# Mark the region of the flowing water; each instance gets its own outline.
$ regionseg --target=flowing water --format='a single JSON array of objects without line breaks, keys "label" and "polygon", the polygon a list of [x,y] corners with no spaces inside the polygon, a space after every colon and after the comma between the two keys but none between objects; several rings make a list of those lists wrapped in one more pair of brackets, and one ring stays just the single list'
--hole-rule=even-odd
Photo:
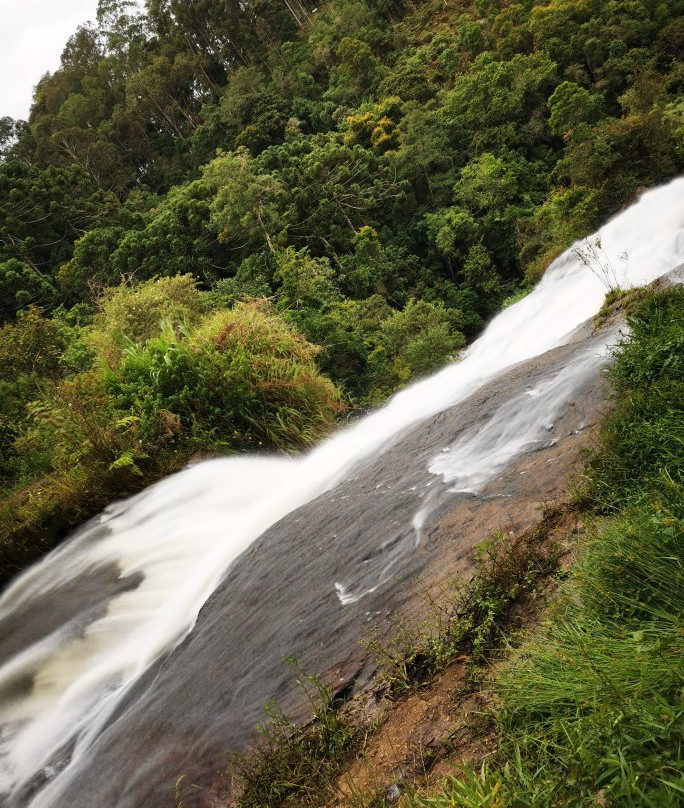
[{"label": "flowing water", "polygon": [[[182,746],[201,757],[203,733],[221,746],[229,723],[242,738],[254,722],[253,711],[238,711],[241,700],[264,703],[282,684],[257,684],[268,677],[259,666],[266,647],[276,658],[292,642],[313,660],[317,653],[311,603],[324,601],[336,627],[372,617],[378,594],[414,557],[426,527],[449,496],[474,496],[518,455],[554,441],[553,427],[580,387],[594,378],[612,337],[590,340],[541,378],[529,378],[505,403],[456,435],[422,436],[417,470],[403,469],[393,456],[367,495],[381,510],[382,531],[362,521],[363,503],[354,497],[354,481],[427,420],[462,402],[508,368],[567,342],[578,325],[598,311],[608,284],[642,285],[684,262],[684,178],[647,193],[582,245],[558,258],[532,293],[497,316],[457,363],[399,393],[385,406],[298,459],[258,456],[210,460],[193,466],[125,502],[115,503],[42,561],[18,578],[0,598],[0,804],[11,808],[67,805],[130,806],[174,804],[166,785],[144,800],[139,782],[150,783]],[[216,643],[215,662],[206,659],[192,672],[200,652],[233,621],[246,635]],[[323,502],[319,525],[314,531],[301,506]],[[174,699],[181,713],[172,730],[164,730]],[[216,690],[212,680],[215,665],[225,672],[224,690]],[[120,757],[127,769],[103,777]],[[346,514],[339,527],[325,511]],[[401,495],[400,505],[389,496],[390,489]],[[247,648],[251,640],[257,647],[250,658]]]}]

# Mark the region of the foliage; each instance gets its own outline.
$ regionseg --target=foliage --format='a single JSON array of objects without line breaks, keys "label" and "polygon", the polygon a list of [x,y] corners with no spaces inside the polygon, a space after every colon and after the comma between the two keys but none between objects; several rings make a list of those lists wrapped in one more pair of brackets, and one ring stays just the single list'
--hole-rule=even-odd
[{"label": "foliage", "polygon": [[205,318],[197,328],[174,328],[170,320],[163,322],[159,334],[142,343],[129,343],[116,368],[107,369],[104,379],[107,392],[119,410],[137,420],[136,433],[145,445],[154,447],[168,441],[179,442],[189,451],[266,446],[279,449],[290,449],[309,445],[332,426],[334,415],[341,410],[334,385],[318,375],[314,361],[317,350],[260,305],[242,303],[227,311],[217,311]]},{"label": "foliage", "polygon": [[[28,330],[23,312],[40,306],[44,333],[54,333],[57,368],[41,362],[0,380],[3,485],[10,491],[53,471],[49,419],[40,426],[27,408],[35,400],[48,412],[60,411],[60,393],[89,379],[100,390],[108,367],[104,396],[122,396],[112,419],[139,418],[119,428],[106,462],[135,474],[153,461],[136,455],[134,434],[141,429],[155,442],[180,417],[183,431],[158,445],[226,446],[225,423],[212,415],[211,439],[176,400],[183,392],[169,387],[177,413],[144,374],[178,360],[199,373],[201,351],[187,342],[210,310],[272,297],[273,313],[320,348],[313,360],[354,407],[377,403],[410,381],[450,360],[522,281],[535,281],[551,258],[625,204],[639,187],[669,178],[682,169],[681,1],[507,3],[496,0],[408,4],[393,0],[333,0],[319,9],[313,0],[167,1],[99,0],[96,22],[77,29],[66,43],[58,69],[39,80],[28,122],[0,118],[0,322]],[[279,432],[272,424],[237,431],[249,442]],[[153,405],[175,416],[150,416]],[[288,442],[313,413],[308,410]],[[19,332],[3,331],[11,344]],[[92,323],[83,313],[96,307]],[[157,327],[167,318],[166,337]]]},{"label": "foliage", "polygon": [[208,299],[197,288],[195,280],[189,275],[181,275],[170,278],[162,278],[133,286],[123,285],[107,290],[98,303],[99,310],[93,319],[93,326],[86,339],[97,352],[111,367],[115,367],[122,357],[125,347],[131,344],[143,344],[158,333],[161,321],[168,321],[175,324],[196,325],[209,307]]},{"label": "foliage", "polygon": [[608,373],[618,398],[615,411],[603,421],[600,449],[589,463],[586,495],[603,510],[619,509],[636,496],[654,486],[682,483],[684,436],[682,429],[684,392],[684,317],[683,313],[684,291],[678,286],[670,291],[652,296],[634,310],[629,320],[630,332],[619,348],[618,357]]},{"label": "foliage", "polygon": [[[241,281],[240,266],[265,252],[307,248],[312,258],[327,258],[342,297],[359,300],[378,293],[399,310],[413,297],[458,308],[472,329],[495,308],[526,272],[534,279],[548,258],[618,208],[639,185],[669,177],[682,166],[678,4],[634,2],[627,5],[555,2],[507,5],[496,2],[417,6],[340,0],[318,11],[306,0],[293,4],[203,2],[189,9],[175,0],[153,0],[143,10],[124,0],[101,0],[96,24],[78,29],[67,43],[59,69],[39,82],[28,124],[3,119],[4,162],[0,167],[0,275],[5,320],[30,303],[48,307],[98,299],[105,288],[128,280],[191,273],[206,287],[221,283],[235,300],[265,288]],[[366,228],[378,234],[379,268],[365,256],[361,272],[357,235]],[[377,397],[370,373],[357,369],[367,380],[361,396]],[[135,208],[142,193],[157,202]]]},{"label": "foliage", "polygon": [[373,377],[373,388],[381,394],[389,393],[411,379],[437,370],[448,361],[453,361],[465,343],[465,339],[459,328],[463,326],[459,310],[447,309],[440,304],[410,299],[403,310],[394,312],[381,324],[375,347],[369,358],[369,363]]},{"label": "foliage", "polygon": [[267,707],[267,721],[259,728],[260,740],[246,751],[232,755],[228,773],[238,782],[239,794],[236,805],[240,808],[276,808],[280,806],[319,806],[321,797],[333,790],[334,780],[344,761],[354,749],[359,737],[344,715],[342,701],[336,697],[331,687],[315,677],[304,673],[292,659],[290,664],[303,691],[312,714],[311,720],[300,727],[274,703]]},{"label": "foliage", "polygon": [[74,356],[73,350],[68,354],[69,347],[78,341],[78,330],[57,319],[45,318],[37,308],[31,307],[22,312],[15,323],[8,323],[0,328],[0,410],[2,414],[0,421],[0,485],[12,487],[15,482],[33,474],[37,468],[42,468],[42,462],[38,457],[27,463],[17,450],[17,442],[29,426],[28,405],[40,395],[46,394],[67,371],[67,355]]},{"label": "foliage", "polygon": [[614,264],[602,247],[600,236],[591,241],[586,240],[571,250],[573,254],[584,268],[588,269],[601,283],[605,289],[607,298],[618,295],[627,284],[627,266],[630,256],[625,252],[619,256],[620,265]]},{"label": "foliage", "polygon": [[194,452],[236,451],[259,447],[291,451],[313,443],[330,428],[343,408],[336,386],[319,374],[315,361],[318,349],[292,330],[265,302],[240,303],[231,309],[215,309],[211,294],[198,290],[191,276],[179,276],[108,290],[91,322],[81,325],[66,317],[47,319],[33,308],[0,330],[0,394],[6,414],[0,422],[1,480],[6,496],[0,503],[0,533],[5,561],[14,565],[45,549],[66,528],[102,507],[112,497],[135,489],[183,466]]}]

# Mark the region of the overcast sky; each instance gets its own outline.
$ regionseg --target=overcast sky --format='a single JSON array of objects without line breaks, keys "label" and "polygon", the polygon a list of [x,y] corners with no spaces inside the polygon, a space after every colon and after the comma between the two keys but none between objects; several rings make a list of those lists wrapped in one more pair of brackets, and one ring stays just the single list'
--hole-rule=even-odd
[{"label": "overcast sky", "polygon": [[78,25],[95,18],[98,0],[0,0],[0,117],[8,115],[14,118],[26,118],[31,104],[33,88],[44,73],[54,71],[59,65],[60,55],[69,36],[74,33]]}]

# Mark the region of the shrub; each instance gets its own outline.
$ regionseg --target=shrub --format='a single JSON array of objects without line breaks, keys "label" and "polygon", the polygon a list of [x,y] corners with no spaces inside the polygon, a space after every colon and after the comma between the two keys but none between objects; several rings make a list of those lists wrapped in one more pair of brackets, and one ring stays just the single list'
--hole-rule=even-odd
[{"label": "shrub", "polygon": [[335,386],[319,374],[315,364],[317,349],[292,330],[264,304],[255,302],[238,304],[234,309],[211,313],[194,329],[174,326],[166,320],[159,334],[143,344],[129,343],[117,368],[106,370],[105,381],[107,392],[116,403],[117,409],[139,419],[137,431],[142,443],[154,445],[168,440],[177,441],[193,451],[263,445],[281,449],[292,449],[310,444],[332,426],[335,415],[342,410]]},{"label": "shrub", "polygon": [[312,720],[300,727],[275,703],[266,708],[268,719],[260,728],[260,740],[244,752],[232,754],[229,773],[238,780],[240,791],[236,804],[239,808],[270,808],[320,805],[322,796],[330,796],[334,789],[335,779],[343,763],[354,749],[359,739],[359,732],[353,728],[344,715],[342,699],[336,697],[332,688],[315,677],[303,673],[294,660],[289,660],[312,713]]},{"label": "shrub", "polygon": [[98,303],[100,309],[93,322],[93,327],[87,340],[102,360],[114,367],[122,356],[124,346],[143,343],[158,332],[160,321],[167,319],[175,324],[184,323],[194,326],[210,308],[210,297],[198,290],[194,278],[189,274],[174,277],[154,279],[135,286],[123,284],[107,290]]},{"label": "shrub", "polygon": [[[31,373],[18,374],[29,381],[11,392],[27,413],[21,428],[5,417],[0,420],[0,446],[3,452],[0,480],[8,493],[22,485],[28,487],[0,503],[0,578],[7,574],[1,563],[22,564],[48,549],[66,528],[89,516],[117,496],[127,494],[183,466],[195,452],[225,452],[261,447],[288,451],[310,445],[330,429],[343,409],[337,388],[317,371],[316,356],[319,350],[292,329],[265,303],[242,303],[229,310],[208,311],[215,298],[197,290],[191,276],[147,282],[136,288],[120,287],[107,294],[85,340],[97,351],[91,367],[63,378],[65,355],[52,337],[62,333],[54,321],[44,321],[37,312],[29,312],[17,325],[4,327],[16,344],[14,352],[0,349],[0,368],[41,362],[43,384],[31,384]],[[34,347],[46,339],[43,353],[19,350],[26,340]],[[0,384],[0,396],[7,394]]]}]

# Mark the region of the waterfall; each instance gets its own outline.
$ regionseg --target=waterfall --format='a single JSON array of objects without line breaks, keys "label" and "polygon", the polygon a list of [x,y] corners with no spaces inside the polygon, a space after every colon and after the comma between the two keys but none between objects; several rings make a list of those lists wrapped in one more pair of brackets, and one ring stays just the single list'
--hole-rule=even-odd
[{"label": "waterfall", "polygon": [[[354,475],[389,448],[412,427],[466,399],[505,370],[567,342],[575,329],[601,307],[608,273],[624,285],[646,284],[684,261],[684,178],[647,193],[585,242],[559,256],[530,295],[501,312],[458,361],[394,396],[386,406],[338,433],[307,454],[297,458],[246,456],[209,460],[194,465],[126,501],[113,504],[42,561],[18,577],[0,600],[0,805],[58,806],[62,790],[89,762],[92,748],[154,663],[180,644],[193,628],[202,607],[236,560],[272,525]],[[428,472],[457,492],[476,492],[518,454],[538,442],[564,404],[572,400],[574,380],[594,371],[607,350],[605,343],[591,345],[561,372],[520,393],[507,410],[494,416],[486,428],[459,436],[426,462]],[[344,608],[383,585],[405,555],[397,555],[363,581],[344,579],[330,568],[330,586]],[[434,503],[425,494],[411,522],[417,545]]]}]

